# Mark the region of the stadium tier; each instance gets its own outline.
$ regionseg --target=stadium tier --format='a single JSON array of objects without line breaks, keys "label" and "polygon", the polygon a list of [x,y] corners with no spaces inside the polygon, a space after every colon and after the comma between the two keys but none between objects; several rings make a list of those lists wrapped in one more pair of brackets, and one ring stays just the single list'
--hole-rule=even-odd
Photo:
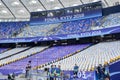
[{"label": "stadium tier", "polygon": [[61,27],[58,29],[54,29],[55,31],[56,32],[52,35],[56,34],[54,35],[65,34],[78,33],[85,32],[86,31],[90,31],[91,29],[91,27],[96,26],[100,26],[100,19],[102,18],[98,17],[100,18],[94,18],[90,19],[80,20],[68,22],[63,23]]},{"label": "stadium tier", "polygon": [[[5,59],[1,60],[0,62],[2,66],[0,67],[0,71],[2,74],[6,74],[16,72],[14,73],[18,74],[22,73],[25,69],[25,68],[28,63],[28,61],[32,61],[32,68],[35,69],[43,70],[44,68],[48,68],[52,65],[60,65],[62,70],[70,71],[73,70],[74,65],[77,64],[79,67],[79,71],[91,71],[95,69],[99,64],[106,65],[111,63],[119,59],[120,57],[120,49],[119,44],[120,46],[120,41],[114,41],[110,42],[103,42],[90,46],[91,44],[76,45],[58,46],[54,46],[49,48],[47,47],[35,47],[31,48],[24,52],[22,52],[20,53]],[[22,57],[24,58],[20,58],[20,56]],[[8,63],[3,63],[6,62]],[[4,54],[3,52],[2,54]],[[48,49],[45,49],[46,48]],[[73,54],[74,53],[76,54]],[[2,65],[3,64],[5,65]]]},{"label": "stadium tier", "polygon": [[[9,51],[8,51],[2,54],[2,56],[6,57],[5,56],[8,56],[8,57],[5,58],[0,60],[0,65],[8,64],[12,62],[15,62],[16,60],[19,60],[23,58],[30,56],[31,55],[41,51],[47,47],[33,47],[33,48],[29,48],[29,49],[28,48],[16,48]],[[12,56],[8,56],[8,55],[12,55]],[[14,52],[13,50],[15,50]],[[9,52],[11,52],[10,54]],[[7,55],[4,55],[7,54]],[[18,53],[16,54],[16,53]],[[28,50],[27,49],[28,49]],[[19,53],[18,52],[19,52]],[[13,54],[14,54],[14,55]],[[2,57],[1,57],[2,58]]]},{"label": "stadium tier", "polygon": [[[81,50],[89,46],[91,44],[85,44],[81,45],[77,45],[61,46],[55,46],[47,49],[41,52],[39,52],[47,47],[34,47],[31,49],[21,53],[15,55],[5,59],[1,60],[0,63],[1,65],[6,63],[8,64],[1,67],[0,68],[0,72],[4,74],[8,74],[8,70],[9,72],[10,70],[10,73],[14,72],[14,70],[18,70],[18,71],[22,70],[21,71],[25,70],[25,68],[27,65],[28,61],[30,61],[31,59],[32,63],[32,67],[35,67],[39,65],[43,65],[47,63],[51,63],[53,61],[57,60],[57,59],[65,57],[65,56],[73,53],[79,50]],[[19,60],[20,57],[24,57],[25,58],[23,59]],[[9,64],[10,61],[12,61],[14,62]],[[36,55],[31,55],[31,54],[35,54]],[[25,56],[26,56],[27,56],[26,59]],[[5,72],[6,70],[7,72]],[[17,60],[19,61],[16,61]]]},{"label": "stadium tier", "polygon": [[25,47],[27,48],[15,48],[2,53],[1,55],[0,53],[0,60],[4,59],[5,58],[13,55],[23,51],[28,49],[30,47]]},{"label": "stadium tier", "polygon": [[[53,65],[60,65],[62,70],[73,70],[74,65],[77,64],[79,67],[79,71],[89,71],[93,70],[100,64],[104,65],[109,64],[114,61],[118,59],[120,56],[120,41],[115,41],[113,42],[107,42],[99,43],[88,48],[80,52],[79,52],[76,54],[60,61],[58,61],[52,64]],[[49,66],[44,66],[47,68],[48,68],[52,65],[47,65]]]},{"label": "stadium tier", "polygon": [[27,22],[0,22],[0,38],[10,38],[14,35],[19,34],[23,27],[24,28],[26,26]]},{"label": "stadium tier", "polygon": [[116,14],[112,14],[105,17],[104,17],[103,21],[105,22],[100,26],[107,28],[120,25],[120,13],[114,13]]},{"label": "stadium tier", "polygon": [[18,36],[17,34],[16,38],[23,37],[33,37],[44,36],[48,36],[57,35],[66,34],[79,33],[88,31],[102,29],[111,27],[115,27],[119,25],[120,25],[120,17],[118,17],[120,14],[120,13],[115,13],[117,14],[111,14],[107,16],[101,17],[92,18],[88,19],[79,20],[67,22],[56,24],[43,25],[39,25],[29,26],[26,28],[24,28],[23,32],[21,32]]},{"label": "stadium tier", "polygon": [[57,24],[51,24],[45,25],[31,26],[25,27],[21,33],[16,36],[17,37],[32,37],[43,36],[47,36],[55,32],[52,32],[53,29],[58,27],[60,24],[60,23]]},{"label": "stadium tier", "polygon": [[120,25],[120,16],[119,18],[120,13],[115,13],[117,14],[111,14],[107,16],[101,17],[92,18],[88,19],[79,20],[67,22],[61,23],[51,24],[43,25],[39,25],[29,26],[31,25],[25,26],[28,24],[25,22],[4,22],[0,23],[0,38],[19,38],[32,37],[47,36],[58,35],[63,34],[67,34],[78,33],[94,30],[102,29],[116,26]]},{"label": "stadium tier", "polygon": [[75,33],[79,33],[87,31],[90,31],[92,26],[100,26],[99,21],[100,23],[101,18],[99,17],[96,18],[88,19],[74,21],[56,24],[42,25],[29,26],[25,28],[24,27],[23,33],[22,31],[19,35],[15,36],[18,38],[19,37],[31,37],[46,36],[50,36],[54,35],[67,34]]}]

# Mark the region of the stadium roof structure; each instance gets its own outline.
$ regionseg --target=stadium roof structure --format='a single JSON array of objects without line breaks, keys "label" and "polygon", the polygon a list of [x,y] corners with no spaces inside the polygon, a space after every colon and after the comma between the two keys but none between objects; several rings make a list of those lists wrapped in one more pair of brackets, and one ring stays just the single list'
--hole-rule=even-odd
[{"label": "stadium roof structure", "polygon": [[[20,20],[29,20],[30,16],[30,12],[42,11],[49,10],[57,9],[62,8],[74,6],[81,5],[94,2],[99,1],[97,0],[0,0],[0,21],[4,21],[6,20],[8,21],[17,20],[15,21]],[[120,0],[101,0],[102,2],[103,7],[108,7],[113,6],[120,3]]]}]

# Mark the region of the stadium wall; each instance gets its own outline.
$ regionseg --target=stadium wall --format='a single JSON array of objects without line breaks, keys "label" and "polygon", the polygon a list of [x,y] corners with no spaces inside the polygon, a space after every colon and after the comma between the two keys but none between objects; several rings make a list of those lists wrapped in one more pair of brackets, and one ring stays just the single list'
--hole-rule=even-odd
[{"label": "stadium wall", "polygon": [[120,80],[120,60],[110,65],[110,74],[111,80]]}]

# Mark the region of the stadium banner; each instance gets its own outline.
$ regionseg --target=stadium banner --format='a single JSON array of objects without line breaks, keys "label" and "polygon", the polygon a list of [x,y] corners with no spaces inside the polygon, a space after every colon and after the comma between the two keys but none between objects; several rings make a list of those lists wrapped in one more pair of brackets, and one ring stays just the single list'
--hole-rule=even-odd
[{"label": "stadium banner", "polygon": [[[78,72],[78,75],[76,77],[73,73],[73,71],[63,71],[63,75],[58,77],[56,76],[52,77],[56,79],[54,80],[95,80],[95,72],[93,71],[82,71]],[[47,80],[47,77],[49,80],[50,76],[46,76],[40,77],[41,76],[38,77],[33,75],[33,77],[37,77],[37,80]]]},{"label": "stadium banner", "polygon": [[0,39],[0,43],[12,43],[27,42],[33,42],[46,41],[57,40],[70,39],[81,38],[86,37],[99,36],[103,36],[107,34],[109,34],[120,33],[120,26],[118,26],[114,27],[108,28],[96,30],[88,31],[80,33],[68,34],[55,35],[51,36],[44,36],[36,37],[22,38],[6,38]]},{"label": "stadium banner", "polygon": [[110,65],[110,80],[119,80],[120,78],[120,60],[116,62],[115,62]]},{"label": "stadium banner", "polygon": [[77,75],[77,76],[76,78],[75,75],[74,76],[73,71],[67,71],[63,73],[67,75],[68,74],[70,74],[70,79],[68,80],[74,80],[74,77],[75,79],[76,80],[95,80],[95,72],[93,71],[79,71]]},{"label": "stadium banner", "polygon": [[90,18],[98,17],[102,16],[102,9],[95,9],[97,10],[93,10],[81,12],[77,13],[69,14],[61,16],[57,16],[53,17],[55,16],[51,17],[45,17],[31,18],[30,20],[30,24],[31,26],[34,25],[49,24],[52,24],[57,23],[71,21],[78,20]]}]

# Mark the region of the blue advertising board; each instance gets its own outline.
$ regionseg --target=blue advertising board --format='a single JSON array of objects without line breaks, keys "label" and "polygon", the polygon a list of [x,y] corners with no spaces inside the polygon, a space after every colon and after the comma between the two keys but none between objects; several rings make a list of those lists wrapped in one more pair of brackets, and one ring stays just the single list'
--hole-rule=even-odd
[{"label": "blue advertising board", "polygon": [[[63,71],[64,75],[63,73],[63,76],[59,77],[52,77],[57,79],[55,80],[95,80],[95,71],[79,71],[76,77],[73,73],[73,71]],[[46,76],[46,78],[49,78],[51,76]],[[39,80],[43,80],[45,79],[41,79]]]},{"label": "blue advertising board", "polygon": [[116,62],[115,62],[110,65],[110,80],[120,80],[120,60]]},{"label": "blue advertising board", "polygon": [[73,79],[78,80],[95,80],[95,72],[93,71],[79,71],[77,75],[77,78],[74,78],[74,76],[73,71],[66,71],[63,73],[68,74],[70,74],[70,79],[68,80],[75,80]]},{"label": "blue advertising board", "polygon": [[120,26],[116,26],[116,27],[107,28],[103,29],[95,30],[85,32],[70,34],[63,34],[59,35],[47,36],[34,37],[20,38],[4,38],[0,39],[0,43],[10,43],[25,42],[33,42],[44,41],[59,40],[67,39],[80,38],[87,37],[96,36],[100,36],[101,35],[102,36],[103,35],[116,33],[120,33]]}]

